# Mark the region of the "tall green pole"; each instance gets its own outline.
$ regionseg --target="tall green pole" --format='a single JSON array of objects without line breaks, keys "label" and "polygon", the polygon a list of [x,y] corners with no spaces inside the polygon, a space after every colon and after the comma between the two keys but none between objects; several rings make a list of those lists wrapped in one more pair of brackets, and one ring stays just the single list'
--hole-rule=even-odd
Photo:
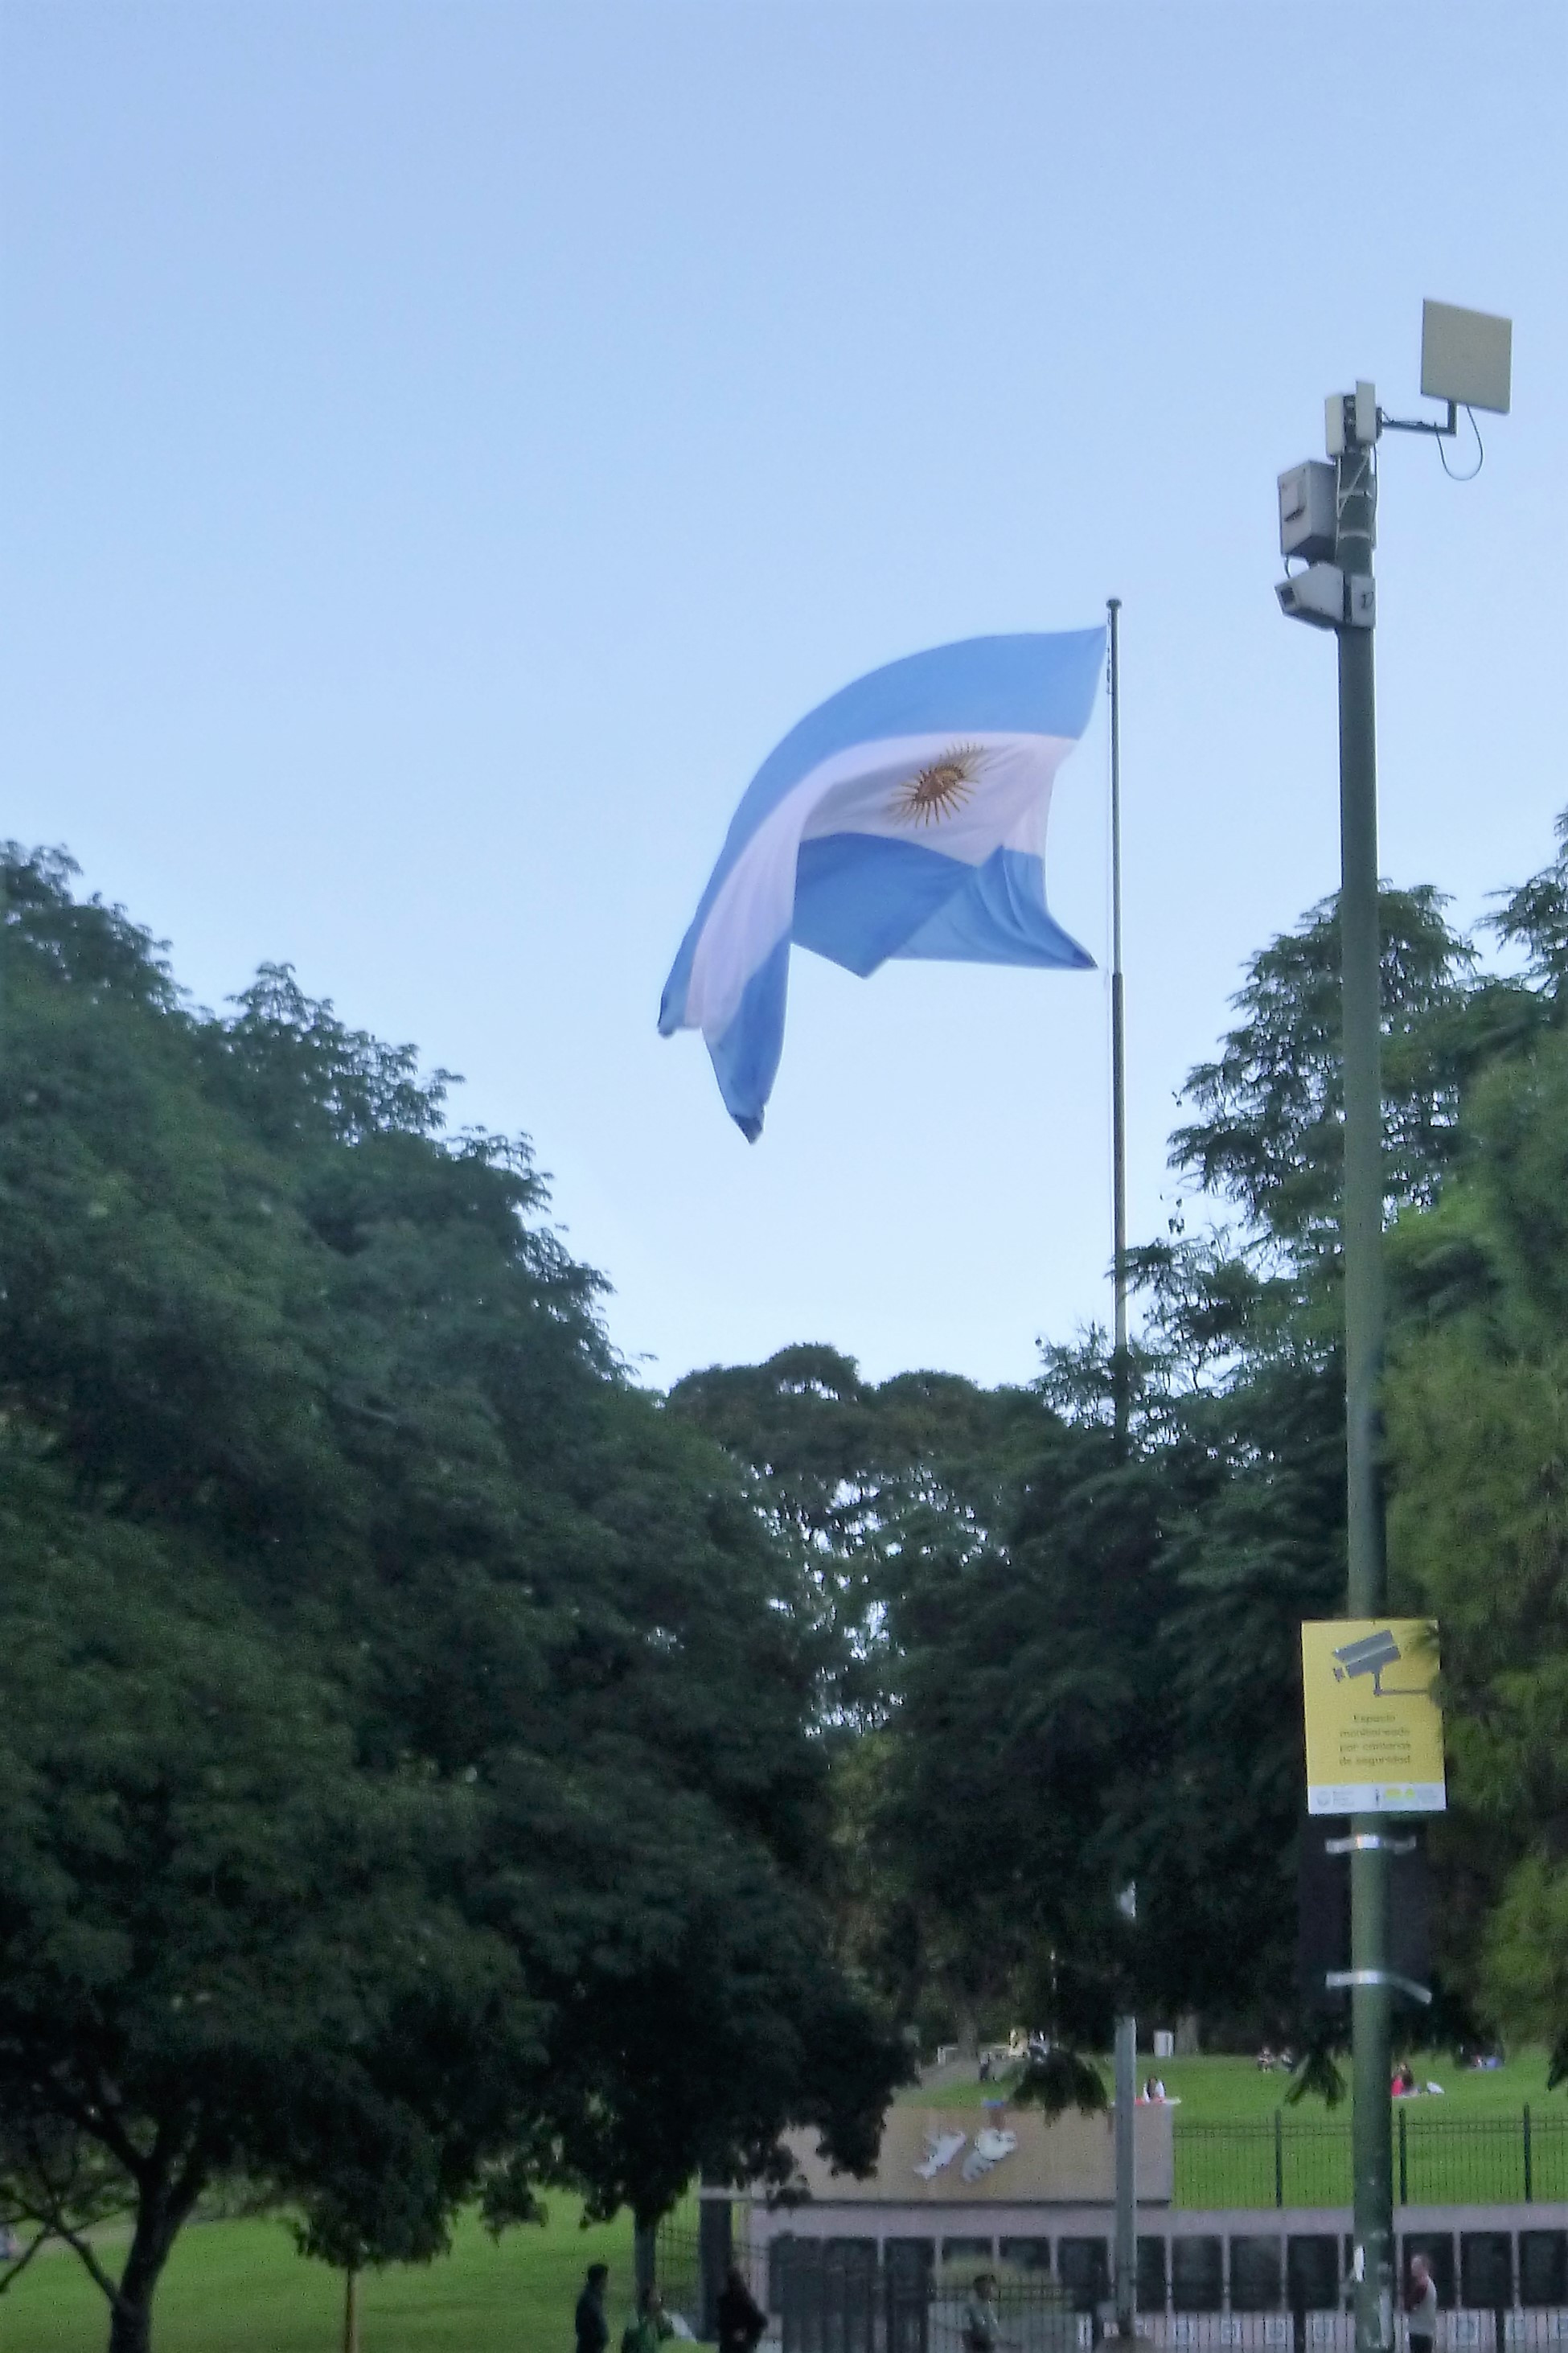
[{"label": "tall green pole", "polygon": [[[1376,1617],[1387,1607],[1377,1406],[1384,1330],[1382,1243],[1384,1208],[1373,641],[1370,585],[1375,533],[1376,482],[1373,447],[1352,437],[1355,403],[1345,402],[1345,448],[1336,460],[1336,563],[1347,579],[1368,582],[1360,615],[1338,630],[1342,852],[1342,1061],[1344,1099],[1344,1166],[1342,1222],[1346,1380],[1348,1609],[1352,1618]],[[1351,1865],[1354,2291],[1357,2353],[1384,2353],[1394,2339],[1394,2257],[1392,2212],[1391,1992],[1388,1983],[1388,1855],[1376,1815],[1352,1818]]]},{"label": "tall green pole", "polygon": [[1136,2279],[1137,2214],[1136,2189],[1136,2021],[1131,2013],[1116,2018],[1114,2038],[1114,2135],[1115,2213],[1113,2286],[1118,2336],[1129,2343],[1136,2337]]}]

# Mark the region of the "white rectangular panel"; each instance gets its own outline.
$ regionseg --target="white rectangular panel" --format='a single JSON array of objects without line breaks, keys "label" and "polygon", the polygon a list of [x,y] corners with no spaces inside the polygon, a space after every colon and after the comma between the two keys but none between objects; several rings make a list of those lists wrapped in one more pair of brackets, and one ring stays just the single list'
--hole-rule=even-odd
[{"label": "white rectangular panel", "polygon": [[1427,300],[1423,306],[1422,364],[1421,388],[1423,396],[1495,413],[1508,413],[1510,403],[1511,322],[1507,319]]}]

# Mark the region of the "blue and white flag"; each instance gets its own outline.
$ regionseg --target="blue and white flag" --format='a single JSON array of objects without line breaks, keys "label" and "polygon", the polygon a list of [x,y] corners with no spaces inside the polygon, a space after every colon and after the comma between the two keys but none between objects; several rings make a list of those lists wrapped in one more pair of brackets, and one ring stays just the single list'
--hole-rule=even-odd
[{"label": "blue and white flag", "polygon": [[1057,769],[1089,723],[1104,658],[1104,628],[1086,631],[977,638],[908,657],[859,679],[812,712],[776,747],[749,785],[665,987],[659,1031],[701,1029],[728,1108],[748,1139],[757,1138],[782,1052],[790,945],[810,948],[863,976],[892,956],[1085,968],[1094,960],[1057,924],[1047,907],[1043,858],[1050,794]]}]

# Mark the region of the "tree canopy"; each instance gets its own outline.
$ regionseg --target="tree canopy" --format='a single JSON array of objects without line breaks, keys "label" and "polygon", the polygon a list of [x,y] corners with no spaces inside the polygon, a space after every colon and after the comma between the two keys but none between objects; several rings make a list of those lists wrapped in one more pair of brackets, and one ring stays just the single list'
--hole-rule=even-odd
[{"label": "tree canopy", "polygon": [[[0,1140],[0,2176],[12,2214],[72,2235],[109,2296],[115,2353],[146,2346],[155,2280],[180,2222],[212,2182],[237,2173],[299,2201],[310,2242],[341,2261],[433,2252],[458,2201],[482,2195],[500,2221],[555,2180],[651,2220],[698,2169],[776,2170],[785,2124],[814,2123],[843,2162],[866,2163],[903,2047],[834,1951],[819,1861],[829,1841],[813,1597],[720,1450],[624,1377],[597,1320],[598,1279],[561,1248],[526,1143],[445,1128],[447,1077],[348,1027],[275,966],[218,1018],[186,1002],[154,943],[115,909],[73,900],[63,860],[7,852]],[[131,2210],[135,2232],[116,2278],[80,2234],[108,2200]]]},{"label": "tree canopy", "polygon": [[1568,826],[1562,856],[1508,902],[1497,928],[1525,951],[1535,1018],[1512,1026],[1513,1050],[1492,1060],[1466,1103],[1462,1164],[1431,1216],[1401,1221],[1393,1255],[1403,1313],[1388,1384],[1392,1567],[1407,1601],[1439,1617],[1456,1807],[1443,1841],[1452,1890],[1447,1911],[1448,1965],[1479,2008],[1514,2030],[1547,2040],[1559,2077],[1568,2073]]},{"label": "tree canopy", "polygon": [[[1025,2018],[1092,2047],[1123,2003],[1250,2033],[1289,2024],[1300,1763],[1298,1623],[1340,1609],[1344,1570],[1340,1320],[1337,918],[1329,902],[1254,958],[1217,1056],[1193,1071],[1171,1154],[1195,1192],[1168,1234],[1134,1256],[1142,1307],[1129,1429],[1118,1428],[1104,1335],[1049,1348],[1033,1386],[993,1390],[935,1370],[873,1383],[826,1344],[691,1375],[662,1400],[629,1381],[605,1336],[601,1279],[563,1249],[527,1143],[447,1126],[449,1077],[347,1025],[274,965],[216,1017],[183,997],[158,946],[119,911],[74,898],[65,860],[11,849],[0,963],[0,2211],[72,2242],[107,2295],[115,2353],[144,2353],[158,2274],[183,2220],[225,2180],[291,2201],[306,2247],[344,2265],[435,2253],[458,2203],[518,2219],[553,2181],[651,2221],[699,2170],[780,2176],[785,2125],[813,2124],[840,2163],[867,2163],[912,2021],[931,2038]],[[1426,888],[1382,894],[1393,1321],[1386,1405],[1393,1564],[1401,1601],[1441,1619],[1451,1755],[1439,1970],[1456,2000],[1568,2056],[1564,1441],[1568,1418],[1568,826],[1555,859],[1507,899],[1490,925],[1510,968],[1490,969]],[[134,2226],[117,2271],[84,2233],[110,2211]]]},{"label": "tree canopy", "polygon": [[[1344,1481],[1337,1216],[1341,1158],[1338,912],[1329,901],[1254,957],[1217,1056],[1192,1071],[1171,1157],[1195,1192],[1167,1236],[1134,1253],[1142,1313],[1130,1444],[1115,1446],[1110,1356],[1102,1334],[1049,1348],[1035,1390],[989,1393],[931,1374],[871,1386],[829,1348],[784,1350],[761,1367],[718,1368],[681,1386],[671,1399],[748,1462],[782,1539],[794,1540],[851,1651],[865,1711],[837,1750],[843,1934],[895,2002],[942,2031],[1022,2016],[1097,2041],[1122,2000],[1166,2017],[1195,2010],[1224,2032],[1283,2032],[1300,2023],[1294,1976],[1296,1855],[1303,1804],[1298,1627],[1342,1609]],[[1568,2010],[1535,1956],[1563,1898],[1553,1873],[1559,1645],[1549,1609],[1545,1660],[1525,1651],[1531,1598],[1555,1555],[1557,1236],[1562,1174],[1557,1083],[1568,939],[1568,834],[1562,855],[1507,899],[1490,926],[1513,968],[1489,968],[1428,887],[1382,892],[1387,1208],[1398,1220],[1390,1436],[1396,1566],[1407,1600],[1442,1615],[1453,1755],[1451,1815],[1435,1840],[1447,1888],[1441,1966],[1451,1997],[1535,2032]],[[1495,1611],[1479,1650],[1468,1635],[1500,1573],[1519,1606]],[[1502,1837],[1495,1814],[1522,1785],[1540,1795]],[[1134,1881],[1140,1926],[1129,1934],[1113,1898]],[[1506,1445],[1471,1404],[1493,1395]]]}]

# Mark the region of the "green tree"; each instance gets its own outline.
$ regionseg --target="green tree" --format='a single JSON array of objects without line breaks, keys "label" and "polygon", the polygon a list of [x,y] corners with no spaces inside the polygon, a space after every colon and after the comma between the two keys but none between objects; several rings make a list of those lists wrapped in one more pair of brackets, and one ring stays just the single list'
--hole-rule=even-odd
[{"label": "green tree", "polygon": [[[1240,1210],[1250,1240],[1267,1246],[1272,1258],[1300,1265],[1336,1252],[1342,1149],[1339,924],[1336,901],[1329,899],[1254,958],[1236,1003],[1243,1018],[1226,1037],[1218,1058],[1192,1071],[1183,1093],[1198,1116],[1175,1130],[1171,1165],[1195,1178],[1199,1190]],[[1404,892],[1384,885],[1379,891],[1385,1177],[1390,1208],[1430,1202],[1457,1145],[1459,1099],[1470,1048],[1468,1015],[1475,952],[1444,920],[1442,896],[1428,885]]]},{"label": "green tree", "polygon": [[1478,1087],[1467,1119],[1468,1165],[1434,1215],[1400,1228],[1395,1261],[1408,1305],[1388,1381],[1392,1566],[1403,1599],[1440,1620],[1451,1808],[1438,1841],[1453,1899],[1444,1906],[1446,1961],[1479,2006],[1514,2031],[1548,2040],[1558,2073],[1568,2072],[1568,1984],[1563,1929],[1568,1918],[1568,1037],[1552,1028],[1527,1058],[1502,1064]]},{"label": "green tree", "polygon": [[[1143,1310],[1131,1446],[1121,1460],[1112,1442],[1110,1360],[1101,1335],[1047,1353],[1041,1396],[1062,1419],[1020,1486],[1018,1507],[964,1579],[941,1576],[909,1598],[902,1672],[907,1833],[912,1867],[929,1891],[963,1889],[969,1928],[1005,1981],[1070,2036],[1103,2038],[1115,2007],[1284,2020],[1293,2008],[1295,1849],[1300,1808],[1299,1620],[1337,1608],[1343,1582],[1342,1426],[1334,1293],[1339,1138],[1337,923],[1328,904],[1255,958],[1237,1001],[1243,1018],[1185,1091],[1194,1117],[1174,1135],[1172,1158],[1238,1227],[1171,1238],[1135,1254]],[[1455,1148],[1470,954],[1446,927],[1434,892],[1384,893],[1393,1194],[1428,1198]],[[1140,1928],[1125,1934],[1111,1898],[1129,1879],[1137,1884]]]},{"label": "green tree", "polygon": [[[1137,1270],[1149,1310],[1144,1436],[1180,1472],[1171,1500],[1167,1604],[1158,1631],[1168,1686],[1171,1748],[1144,1792],[1141,1823],[1122,1801],[1121,1834],[1138,1866],[1167,2004],[1282,2024],[1292,2012],[1296,1850],[1302,1809],[1299,1622],[1339,1609],[1343,1593],[1343,1419],[1337,1212],[1342,1163],[1338,909],[1328,901],[1253,959],[1219,1056],[1191,1073],[1184,1096],[1194,1113],[1173,1136],[1172,1163],[1238,1224],[1142,1250]],[[1447,925],[1436,892],[1381,891],[1386,1187],[1390,1205],[1415,1213],[1430,1205],[1461,1151],[1460,1105],[1479,1050],[1474,951]]]},{"label": "green tree", "polygon": [[[1104,1335],[1050,1352],[1036,1395],[986,1394],[927,1374],[874,1387],[829,1348],[786,1349],[759,1367],[718,1368],[680,1386],[671,1399],[751,1466],[773,1529],[803,1563],[830,1663],[823,1716],[836,1730],[841,1930],[908,2016],[936,2008],[951,2022],[1026,2008],[1071,2036],[1100,2036],[1117,2002],[1283,2027],[1292,2013],[1296,1846],[1301,1810],[1299,1621],[1339,1609],[1343,1588],[1343,1431],[1337,1286],[1341,1138],[1338,914],[1330,901],[1252,960],[1221,1052],[1192,1073],[1172,1159],[1223,1224],[1140,1250],[1134,1266],[1144,1311],[1131,1448],[1117,1455]],[[1498,921],[1529,967],[1521,979],[1484,978],[1429,888],[1382,893],[1389,1202],[1407,1213],[1428,1209],[1466,1150],[1461,1107],[1478,1070],[1538,1034],[1568,904],[1561,873],[1526,886]],[[1139,1886],[1140,1932],[1123,1934],[1112,1896],[1129,1878]]]},{"label": "green tree", "polygon": [[[53,1469],[8,1442],[0,1518],[0,1648],[4,1660],[0,1840],[0,2109],[7,2194],[14,2216],[68,2239],[110,2300],[113,2353],[139,2353],[150,2342],[152,2295],[176,2233],[214,2179],[235,2171],[295,2192],[337,2172],[344,2143],[376,2140],[385,2169],[409,2179],[411,2153],[440,2177],[420,2186],[434,2216],[507,2120],[506,2075],[539,2059],[541,2019],[503,1937],[464,1916],[441,1884],[477,1831],[475,1791],[363,1768],[341,1691],[237,1603],[232,1588],[190,1544],[82,1511]],[[132,2236],[117,2278],[80,2228],[115,2205],[131,2214]]]},{"label": "green tree", "polygon": [[949,1899],[926,1864],[926,1828],[943,1838],[955,1820],[956,1783],[931,1775],[939,1817],[923,1827],[909,1778],[925,1732],[919,1704],[913,1597],[977,1577],[994,1555],[1034,1455],[1057,1419],[1038,1397],[1024,1389],[984,1390],[958,1377],[921,1371],[868,1384],[852,1360],[821,1345],[784,1348],[759,1366],[718,1367],[682,1380],[671,1393],[670,1412],[695,1422],[746,1463],[768,1524],[799,1564],[817,1630],[821,1740],[832,1762],[836,1810],[833,1891],[842,1947],[886,1990],[902,2016],[972,2034],[976,2007],[1007,1975],[963,1905]]},{"label": "green tree", "polygon": [[1113,1897],[1125,1873],[1110,1830],[1117,1788],[1161,1749],[1167,1722],[1146,1632],[1160,1606],[1159,1493],[1142,1463],[1120,1461],[1110,1430],[1063,1421],[1050,1416],[995,1538],[966,1551],[934,1541],[921,1548],[892,1617],[900,1659],[898,1752],[889,1772],[883,1835],[898,1841],[927,1949],[964,2010],[994,2015],[1004,2006],[1076,2041],[1099,2037],[1112,2009],[1123,1963]]},{"label": "green tree", "polygon": [[907,1581],[908,1557],[941,1528],[944,1541],[973,1549],[985,1543],[1044,1419],[1037,1400],[1024,1389],[984,1390],[960,1377],[934,1372],[908,1372],[879,1385],[864,1382],[854,1361],[823,1344],[783,1348],[759,1366],[713,1367],[683,1378],[670,1392],[669,1411],[700,1428],[748,1468],[765,1520],[799,1567],[816,1626],[823,1724],[869,1729],[885,1721],[889,1705],[888,1612]]},{"label": "green tree", "polygon": [[15,2209],[86,2245],[79,2224],[119,2197],[135,2226],[118,2279],[94,2256],[118,2353],[142,2353],[161,2263],[202,2187],[237,2173],[299,2201],[309,2244],[344,2263],[437,2248],[456,2203],[482,2193],[495,2221],[531,2211],[536,2185],[559,2180],[650,2218],[699,2167],[776,2172],[785,2124],[815,2123],[845,2162],[863,2162],[903,2053],[870,2000],[834,1957],[820,1873],[827,1816],[813,1600],[721,1452],[625,1378],[596,1320],[597,1279],[560,1249],[526,1145],[443,1128],[446,1079],[342,1024],[273,967],[220,1019],[187,1004],[153,944],[115,910],[72,901],[63,861],[7,854],[5,1091],[0,1102],[0,1439],[5,1451],[5,1607],[18,1614],[0,1653],[0,1762],[8,1847],[0,1901],[0,2152]]},{"label": "green tree", "polygon": [[[1480,972],[1431,892],[1382,892],[1386,1168],[1395,1233],[1394,1363],[1387,1396],[1393,1569],[1406,1603],[1442,1616],[1456,1804],[1434,1836],[1443,1883],[1438,1968],[1449,1993],[1541,2031],[1552,1998],[1529,2005],[1520,1989],[1552,1975],[1538,1935],[1552,1908],[1540,1830],[1555,1810],[1544,1727],[1529,1778],[1524,1748],[1500,1738],[1541,1572],[1525,1562],[1552,1479],[1551,1372],[1543,1348],[1560,1226],[1553,1085],[1568,960],[1568,825],[1559,824],[1557,858],[1507,899],[1487,927],[1519,960],[1512,973]],[[1225,1474],[1188,1531],[1169,1639],[1184,1724],[1180,1746],[1195,1797],[1185,1848],[1206,1883],[1244,1897],[1255,1921],[1287,1923],[1293,1908],[1288,1831],[1300,1775],[1293,1619],[1331,1613],[1342,1602],[1342,1440],[1335,1214],[1339,1155],[1337,950],[1329,907],[1256,961],[1239,1001],[1246,1018],[1190,1085],[1202,1118],[1177,1132],[1173,1158],[1243,1219],[1240,1249],[1219,1242],[1147,1254],[1161,1337],[1195,1369],[1183,1413],[1208,1422]],[[1285,2000],[1284,1939],[1263,1936],[1258,1989]],[[1273,1887],[1238,1852],[1229,1869],[1215,1827],[1244,1830]],[[1556,1635],[1549,1613],[1539,1667],[1546,1689]]]}]

